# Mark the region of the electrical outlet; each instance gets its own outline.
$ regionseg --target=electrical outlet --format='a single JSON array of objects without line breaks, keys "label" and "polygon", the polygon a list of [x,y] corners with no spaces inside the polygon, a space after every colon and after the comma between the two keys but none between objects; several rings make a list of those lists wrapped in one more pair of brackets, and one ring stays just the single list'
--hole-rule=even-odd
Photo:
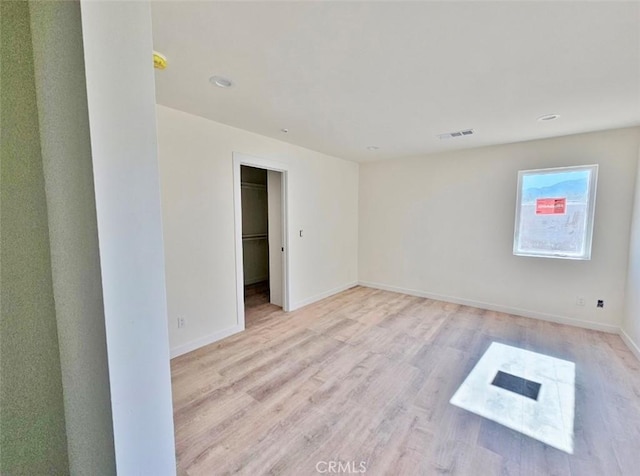
[{"label": "electrical outlet", "polygon": [[186,324],[185,318],[183,317],[178,317],[177,321],[178,327],[179,328],[184,328]]},{"label": "electrical outlet", "polygon": [[598,300],[597,303],[597,307],[600,308],[604,308],[604,301],[602,300]]},{"label": "electrical outlet", "polygon": [[576,298],[576,306],[585,306],[585,298],[580,296]]}]

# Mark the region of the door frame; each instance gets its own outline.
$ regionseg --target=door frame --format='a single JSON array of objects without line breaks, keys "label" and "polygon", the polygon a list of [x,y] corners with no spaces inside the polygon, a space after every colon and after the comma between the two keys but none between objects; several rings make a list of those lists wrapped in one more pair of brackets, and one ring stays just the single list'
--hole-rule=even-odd
[{"label": "door frame", "polygon": [[283,309],[286,313],[290,310],[289,255],[288,241],[289,236],[288,229],[289,216],[288,211],[288,176],[289,168],[287,164],[270,159],[260,158],[237,152],[233,152],[233,175],[235,246],[237,310],[237,323],[241,329],[245,330],[244,281],[242,235],[241,174],[241,165],[249,166],[282,173],[281,196],[282,245],[284,249],[282,260],[282,293]]}]

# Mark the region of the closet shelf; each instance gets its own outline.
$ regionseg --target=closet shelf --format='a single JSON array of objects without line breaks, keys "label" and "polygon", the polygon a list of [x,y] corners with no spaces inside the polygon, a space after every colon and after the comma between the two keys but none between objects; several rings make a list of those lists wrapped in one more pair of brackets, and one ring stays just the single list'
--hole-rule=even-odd
[{"label": "closet shelf", "polygon": [[267,186],[266,184],[262,184],[249,182],[241,182],[241,188],[248,189],[258,190],[262,190],[266,191],[267,190]]},{"label": "closet shelf", "polygon": [[244,241],[259,240],[264,240],[268,239],[268,234],[264,233],[266,234],[252,234],[242,235],[242,240]]}]

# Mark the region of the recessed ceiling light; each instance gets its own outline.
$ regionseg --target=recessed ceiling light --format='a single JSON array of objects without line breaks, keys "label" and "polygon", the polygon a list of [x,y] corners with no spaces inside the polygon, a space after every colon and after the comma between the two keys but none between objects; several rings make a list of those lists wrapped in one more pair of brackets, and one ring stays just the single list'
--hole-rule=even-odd
[{"label": "recessed ceiling light", "polygon": [[215,75],[210,78],[209,81],[213,84],[219,87],[224,88],[228,88],[232,86],[233,82],[229,79],[221,76]]},{"label": "recessed ceiling light", "polygon": [[374,145],[370,145],[372,146],[368,146],[367,149],[368,150],[372,151],[379,150],[379,147]]},{"label": "recessed ceiling light", "polygon": [[537,118],[537,121],[543,122],[547,121],[551,121],[556,119],[560,117],[558,114],[547,114],[549,115],[544,115]]}]

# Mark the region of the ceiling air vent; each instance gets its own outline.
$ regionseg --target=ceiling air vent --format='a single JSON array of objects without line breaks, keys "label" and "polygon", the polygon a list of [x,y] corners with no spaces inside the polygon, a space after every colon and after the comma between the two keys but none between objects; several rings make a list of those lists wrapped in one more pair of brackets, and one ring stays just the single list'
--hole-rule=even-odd
[{"label": "ceiling air vent", "polygon": [[463,130],[440,134],[437,135],[441,139],[445,139],[461,137],[466,136],[473,135],[474,133],[473,129],[467,129]]}]

